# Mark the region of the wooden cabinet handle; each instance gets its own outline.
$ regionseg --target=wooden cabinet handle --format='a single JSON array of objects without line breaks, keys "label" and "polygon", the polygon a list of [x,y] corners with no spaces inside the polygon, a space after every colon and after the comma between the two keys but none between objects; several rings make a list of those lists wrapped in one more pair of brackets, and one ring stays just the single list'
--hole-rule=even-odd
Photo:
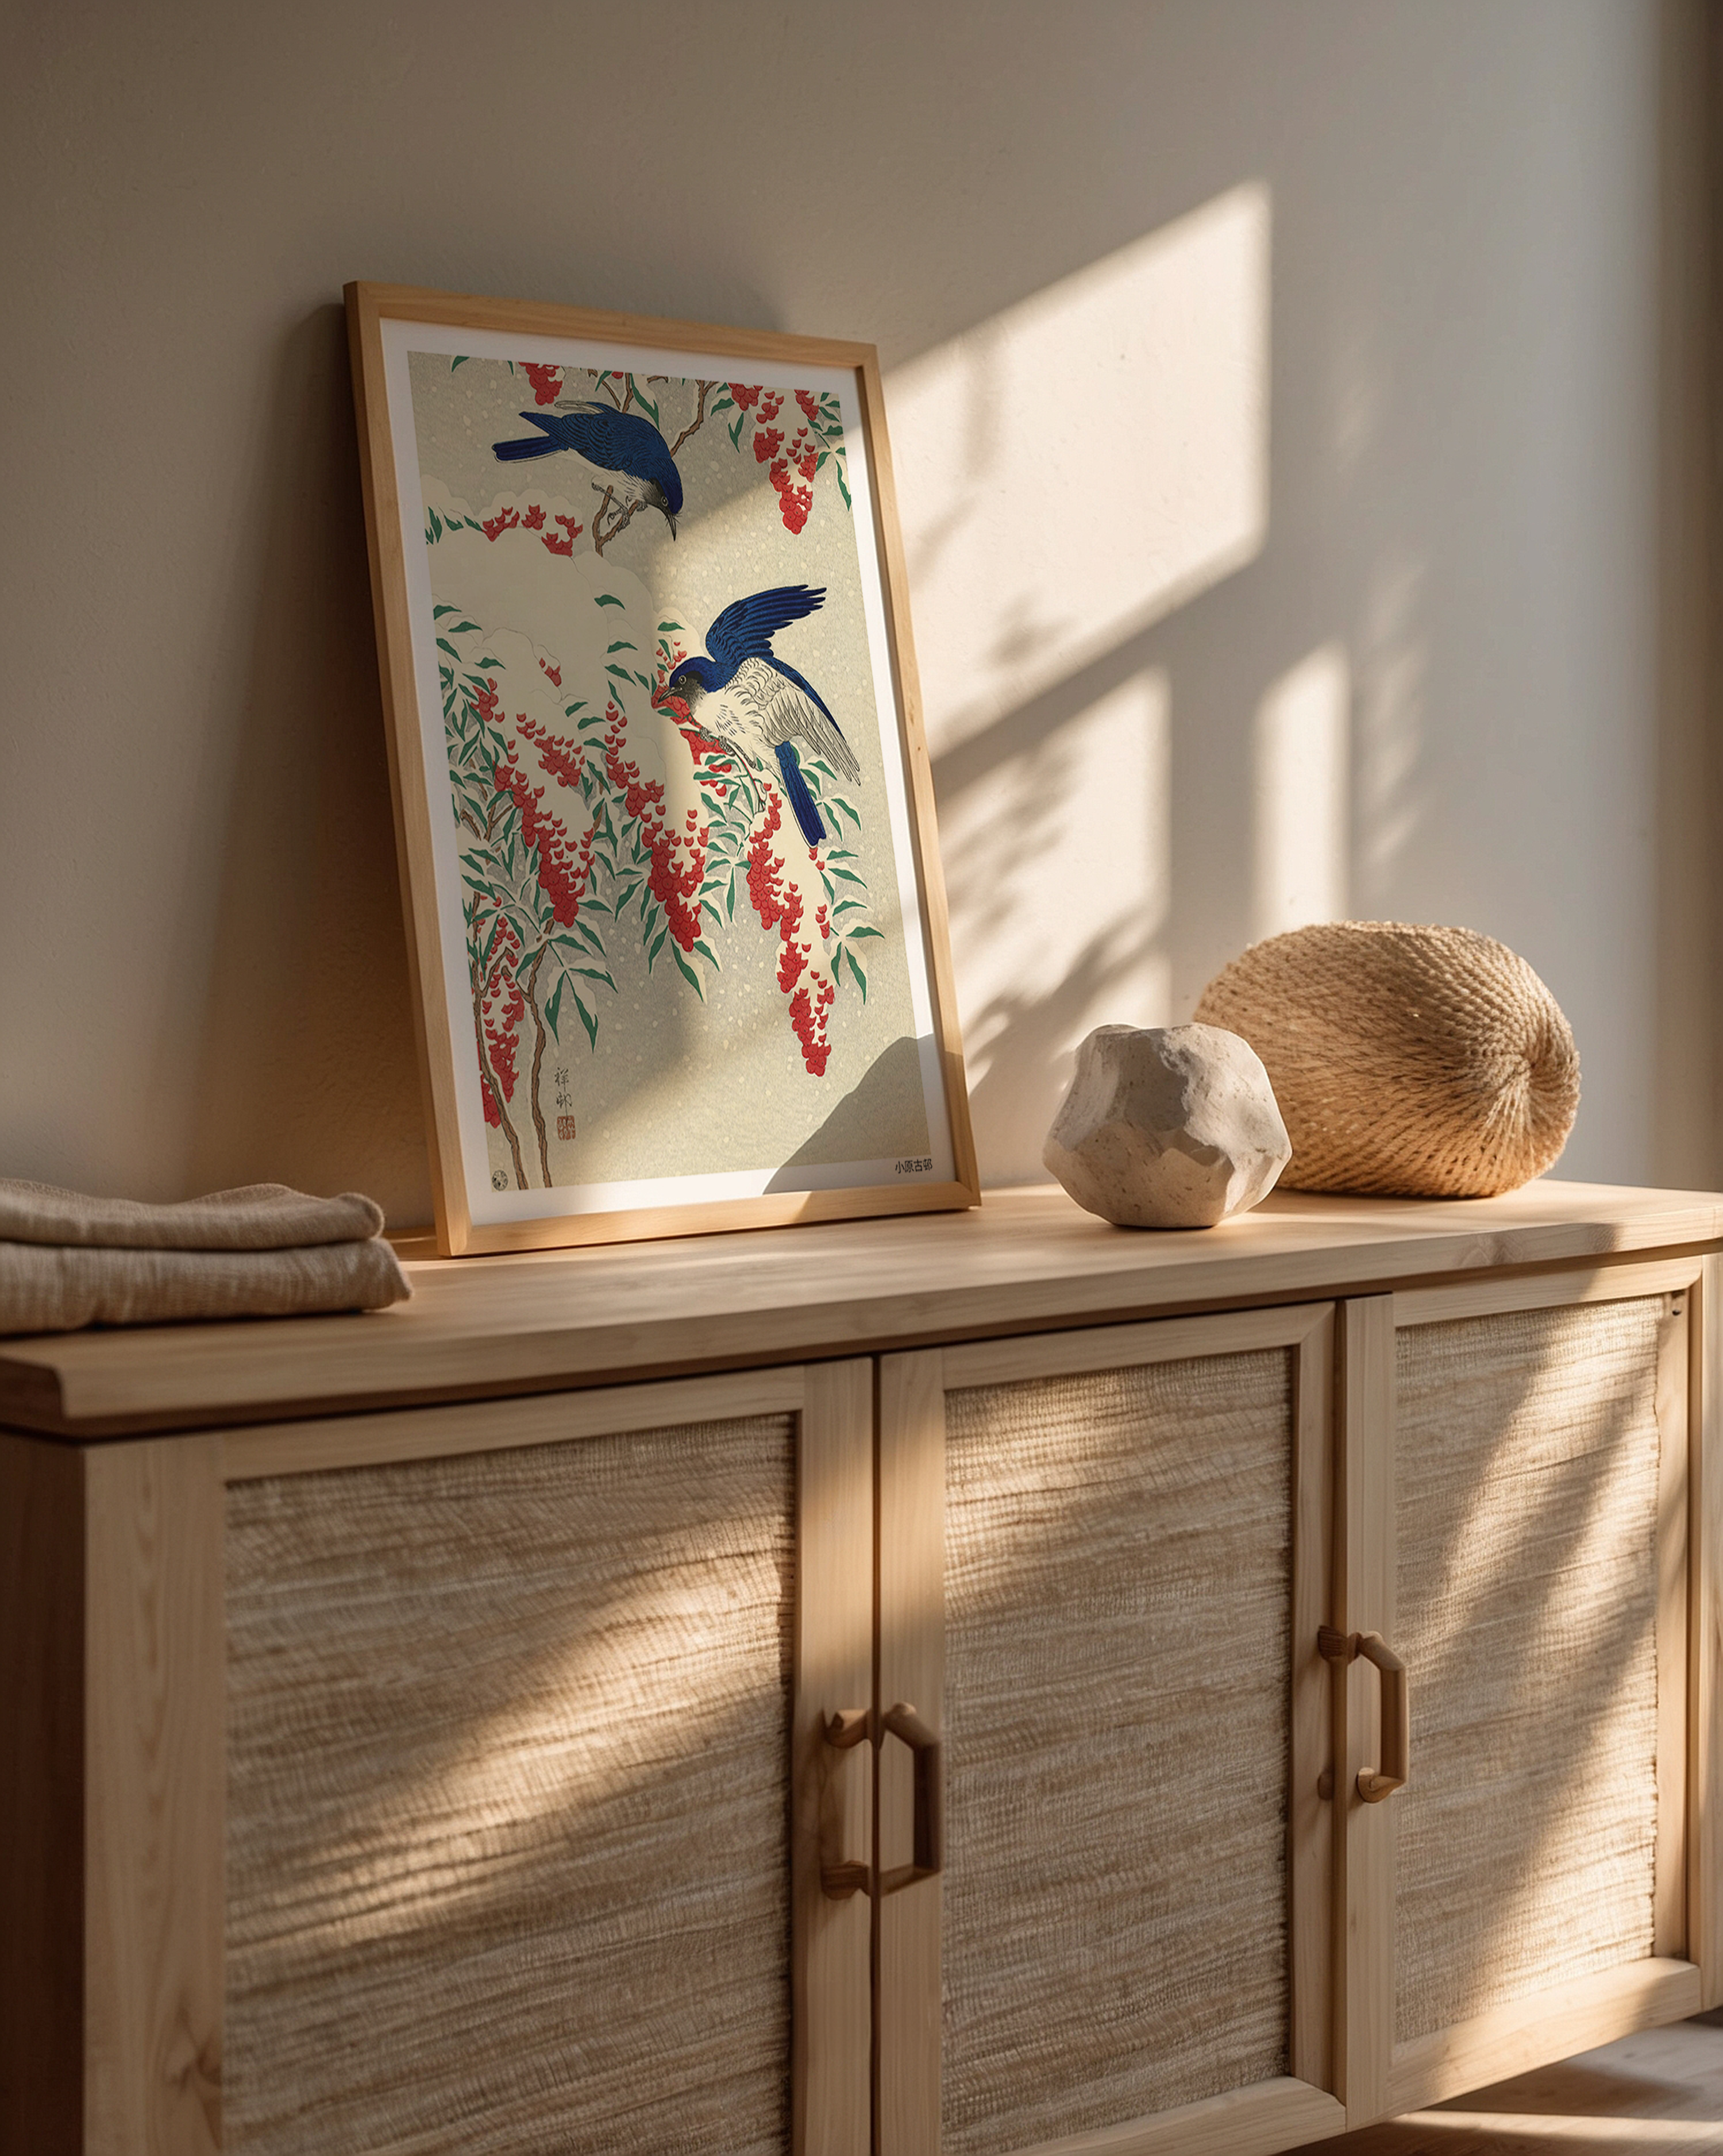
[{"label": "wooden cabinet handle", "polygon": [[[825,1742],[834,1749],[846,1750],[872,1738],[877,1743],[887,1734],[898,1737],[913,1754],[913,1861],[880,1873],[877,1891],[883,1897],[939,1873],[943,1867],[943,1787],[940,1740],[911,1704],[899,1702],[882,1717],[877,1737],[868,1710],[856,1708],[833,1712],[825,1723]],[[822,1845],[821,1887],[827,1897],[843,1898],[871,1887],[869,1866],[858,1860],[843,1860],[840,1853]]]},{"label": "wooden cabinet handle", "polygon": [[[858,1891],[868,1891],[871,1879],[870,1867],[864,1861],[843,1859],[831,1807],[822,1805],[820,1883],[822,1892],[831,1899],[846,1899]],[[825,1722],[824,1733],[827,1745],[839,1751],[850,1749],[869,1738],[872,1717],[866,1707],[835,1712]]]},{"label": "wooden cabinet handle", "polygon": [[1344,1634],[1324,1625],[1319,1633],[1319,1650],[1325,1658],[1343,1666],[1361,1656],[1378,1671],[1381,1689],[1381,1760],[1380,1767],[1361,1768],[1355,1781],[1360,1799],[1367,1803],[1378,1803],[1407,1785],[1409,1776],[1410,1728],[1407,1676],[1405,1664],[1376,1632]]},{"label": "wooden cabinet handle", "polygon": [[878,1891],[882,1897],[939,1874],[943,1867],[944,1822],[940,1740],[912,1705],[900,1701],[882,1717],[882,1734],[894,1735],[911,1748],[913,1759],[913,1863],[881,1873]]}]

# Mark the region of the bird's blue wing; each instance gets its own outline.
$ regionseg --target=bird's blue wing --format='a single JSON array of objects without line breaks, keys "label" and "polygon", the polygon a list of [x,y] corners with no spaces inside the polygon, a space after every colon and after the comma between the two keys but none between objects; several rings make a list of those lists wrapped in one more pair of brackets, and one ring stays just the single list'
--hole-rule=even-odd
[{"label": "bird's blue wing", "polygon": [[774,588],[733,602],[712,622],[705,637],[707,654],[715,660],[733,670],[748,657],[770,657],[772,636],[788,624],[809,615],[824,604],[825,588],[804,586]]},{"label": "bird's blue wing", "polygon": [[560,418],[526,410],[518,416],[543,430],[540,435],[495,443],[492,450],[499,460],[515,461],[535,458],[569,446],[563,439]]},{"label": "bird's blue wing", "polygon": [[655,481],[663,490],[671,515],[680,514],[684,495],[680,475],[663,436],[651,422],[637,413],[620,412],[602,403],[587,402],[561,415],[556,424],[558,433],[587,460],[603,470],[617,471],[637,480]]}]

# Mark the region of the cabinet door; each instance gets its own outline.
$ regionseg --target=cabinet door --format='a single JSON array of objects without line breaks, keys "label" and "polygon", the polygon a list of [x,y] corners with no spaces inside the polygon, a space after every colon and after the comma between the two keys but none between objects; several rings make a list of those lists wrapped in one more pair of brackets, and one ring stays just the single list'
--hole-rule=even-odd
[{"label": "cabinet door", "polygon": [[[820,1892],[821,1826],[867,1862],[867,1762],[830,1759],[823,1717],[867,1695],[871,1676],[872,1366],[851,1364],[380,1416],[202,1441],[215,1491],[192,1563],[217,1622],[167,1640],[162,1688],[215,1717],[196,1877],[179,1881],[177,1906],[98,1909],[95,1983],[117,1997],[146,2085],[126,2098],[141,2123],[170,2068],[147,2057],[165,2014],[148,1989],[158,1953],[137,1926],[171,1931],[210,1909],[222,2025],[201,2040],[219,2096],[212,2144],[239,2156],[325,2150],[609,2156],[620,2148],[866,2156],[870,2107],[868,1897],[834,1901]],[[92,2147],[191,2148],[177,2135],[130,2133]],[[136,1522],[154,1509],[116,1486],[111,1508]],[[132,1471],[174,1444],[113,1450]]]},{"label": "cabinet door", "polygon": [[1417,2107],[1701,2005],[1698,1852],[1688,1847],[1700,1724],[1694,1645],[1692,1489],[1704,1410],[1697,1356],[1699,1261],[1679,1261],[1372,1297],[1345,1307],[1346,1627],[1381,1631],[1406,1665],[1410,1697],[1410,1777],[1386,1802],[1362,1803],[1355,1778],[1381,1756],[1376,1678],[1361,1662],[1348,1674],[1341,1732],[1350,1910],[1346,2092],[1351,2123]]},{"label": "cabinet door", "polygon": [[1324,1306],[1110,1328],[887,1358],[880,1375],[880,1709],[906,1703],[944,1743],[944,1872],[917,1876],[912,1752],[887,1736],[879,1749],[878,2100],[882,2156],[995,2156],[1045,2145],[1116,2152],[1271,2151],[1339,2130],[1329,2027],[1332,1809],[1318,1793],[1329,1758],[1330,1681],[1315,1646],[1328,1608],[1331,1312]]}]

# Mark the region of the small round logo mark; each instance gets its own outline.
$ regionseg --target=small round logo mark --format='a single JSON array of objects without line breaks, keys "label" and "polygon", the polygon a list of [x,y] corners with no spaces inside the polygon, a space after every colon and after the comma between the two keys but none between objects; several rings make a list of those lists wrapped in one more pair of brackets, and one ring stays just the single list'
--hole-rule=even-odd
[{"label": "small round logo mark", "polygon": [[491,1180],[493,1189],[500,1192],[507,1189],[508,1178],[505,1172],[500,1169],[493,1170]]}]

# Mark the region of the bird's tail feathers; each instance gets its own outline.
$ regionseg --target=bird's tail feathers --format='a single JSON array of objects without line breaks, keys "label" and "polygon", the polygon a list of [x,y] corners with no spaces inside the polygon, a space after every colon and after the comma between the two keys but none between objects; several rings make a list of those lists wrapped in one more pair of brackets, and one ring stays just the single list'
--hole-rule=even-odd
[{"label": "bird's tail feathers", "polygon": [[803,836],[810,847],[816,847],[825,841],[826,833],[818,809],[800,767],[794,748],[787,742],[777,745],[776,755],[789,803]]},{"label": "bird's tail feathers", "polygon": [[546,437],[541,436],[498,442],[493,444],[494,454],[499,460],[517,461],[539,457],[556,451],[562,445]]}]

